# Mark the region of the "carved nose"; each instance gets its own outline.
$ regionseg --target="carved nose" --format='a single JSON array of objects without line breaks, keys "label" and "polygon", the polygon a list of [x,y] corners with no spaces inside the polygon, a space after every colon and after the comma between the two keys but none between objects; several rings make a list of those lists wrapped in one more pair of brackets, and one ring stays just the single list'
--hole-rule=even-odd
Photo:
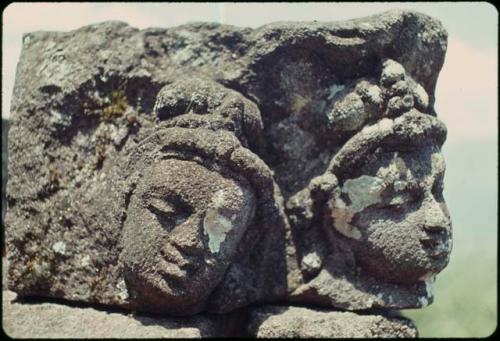
[{"label": "carved nose", "polygon": [[178,250],[188,256],[197,255],[201,254],[203,252],[201,246],[199,231],[196,223],[190,220],[189,220],[174,228],[169,236],[170,243]]},{"label": "carved nose", "polygon": [[180,253],[176,246],[168,242],[163,245],[161,251],[164,258],[180,267],[185,267],[188,263],[188,261],[182,253]]},{"label": "carved nose", "polygon": [[451,224],[450,220],[448,216],[444,211],[441,204],[436,201],[431,197],[427,197],[422,204],[421,210],[423,222],[423,228],[430,232],[450,232],[451,228]]}]

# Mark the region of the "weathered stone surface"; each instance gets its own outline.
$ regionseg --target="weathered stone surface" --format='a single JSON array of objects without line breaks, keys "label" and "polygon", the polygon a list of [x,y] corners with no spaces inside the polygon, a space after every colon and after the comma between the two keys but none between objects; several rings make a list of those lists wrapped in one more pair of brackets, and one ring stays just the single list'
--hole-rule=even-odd
[{"label": "weathered stone surface", "polygon": [[389,338],[414,338],[418,336],[417,330],[411,321],[402,317],[396,316],[368,315],[361,315],[350,312],[330,311],[287,306],[264,306],[253,310],[250,314],[249,335],[260,338]]},{"label": "weathered stone surface", "polygon": [[135,309],[182,314],[193,313],[206,309],[219,312],[229,311],[255,301],[283,296],[286,292],[286,262],[284,252],[285,217],[279,206],[279,191],[273,182],[271,170],[254,154],[242,146],[232,134],[200,128],[192,129],[175,127],[162,129],[147,138],[127,159],[128,176],[135,189],[131,196],[123,229],[121,261],[124,265],[124,275]]},{"label": "weathered stone surface", "polygon": [[290,301],[344,310],[393,309],[424,306],[433,301],[431,286],[434,276],[446,266],[451,248],[451,225],[442,194],[444,164],[440,151],[447,132],[434,111],[434,89],[446,48],[446,33],[438,21],[415,12],[393,11],[370,17],[335,23],[274,23],[254,30],[215,24],[190,24],[174,28],[137,30],[119,22],[105,22],[69,32],[36,32],[25,35],[14,90],[9,141],[9,174],[6,222],[9,261],[9,288],[21,296],[41,296],[112,305],[126,309],[189,316],[203,311],[225,313],[253,304]]},{"label": "weathered stone surface", "polygon": [[[360,315],[350,312],[332,311],[284,306],[265,306],[235,315],[199,315],[180,318],[149,316],[115,311],[111,312],[90,307],[69,306],[56,302],[41,302],[16,300],[16,294],[10,291],[3,291],[2,321],[3,329],[11,338],[199,338],[232,336],[270,338],[309,338],[396,337],[413,338],[418,336],[417,330],[411,321],[400,316]],[[248,325],[243,325],[243,321],[247,321]]]},{"label": "weathered stone surface", "polygon": [[104,311],[92,308],[72,307],[61,304],[51,303],[20,302],[15,300],[15,293],[8,291],[3,291],[3,305],[2,322],[4,333],[13,338],[196,338],[220,336],[217,327],[216,318],[201,316],[181,318],[155,317]]},{"label": "weathered stone surface", "polygon": [[444,125],[432,116],[410,111],[393,120],[384,119],[372,126],[367,126],[348,141],[333,158],[325,174],[312,180],[309,186],[291,198],[287,203],[287,210],[292,222],[292,231],[299,258],[315,254],[322,262],[313,274],[301,264],[302,274],[297,271],[295,289],[290,296],[293,301],[309,302],[351,310],[378,308],[424,307],[433,301],[432,286],[435,277],[448,263],[451,246],[451,227],[448,213],[442,195],[442,182],[444,174],[444,161],[439,148],[447,134]]}]

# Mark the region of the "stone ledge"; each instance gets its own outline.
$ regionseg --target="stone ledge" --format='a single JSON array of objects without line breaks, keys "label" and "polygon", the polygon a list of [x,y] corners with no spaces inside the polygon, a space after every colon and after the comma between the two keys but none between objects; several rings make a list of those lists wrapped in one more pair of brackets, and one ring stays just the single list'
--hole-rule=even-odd
[{"label": "stone ledge", "polygon": [[3,312],[2,324],[4,332],[12,338],[189,338],[212,337],[216,336],[216,326],[215,319],[199,315],[195,317],[185,318],[171,318],[138,316],[132,313],[128,314],[102,311],[92,308],[81,308],[52,303],[23,303],[16,301],[16,294],[10,291],[3,291]]}]

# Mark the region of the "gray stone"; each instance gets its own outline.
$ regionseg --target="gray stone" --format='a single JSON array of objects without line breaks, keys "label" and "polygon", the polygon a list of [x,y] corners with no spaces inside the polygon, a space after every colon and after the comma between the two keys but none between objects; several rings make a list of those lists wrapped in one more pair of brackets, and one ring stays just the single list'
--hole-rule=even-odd
[{"label": "gray stone", "polygon": [[439,22],[423,14],[395,10],[370,17],[335,23],[273,23],[253,30],[218,24],[197,23],[166,29],[137,30],[122,22],[106,22],[67,32],[35,32],[24,35],[11,110],[6,226],[7,254],[10,261],[9,288],[20,296],[36,296],[103,304],[130,310],[184,316],[203,312],[226,313],[251,305],[273,302],[289,302],[347,310],[417,308],[433,302],[430,287],[435,276],[447,265],[451,248],[451,224],[442,193],[444,165],[440,152],[447,130],[436,117],[433,91],[444,59],[447,35]]},{"label": "gray stone", "polygon": [[[287,210],[291,216],[293,239],[302,241],[296,244],[298,255],[306,255],[314,251],[323,261],[323,267],[315,277],[306,276],[307,267],[297,269],[294,288],[290,295],[291,300],[299,302],[309,302],[351,310],[378,308],[424,307],[434,300],[431,288],[435,276],[448,264],[451,247],[451,227],[449,215],[442,194],[442,183],[444,172],[444,162],[439,147],[444,140],[446,132],[444,125],[432,116],[411,111],[393,120],[383,120],[373,126],[366,127],[347,142],[331,161],[327,173],[331,172],[330,178],[323,176],[300,193],[300,199],[291,199],[287,204]],[[326,191],[318,189],[318,185],[323,178],[332,184]],[[308,206],[315,214],[302,217],[302,206]]]},{"label": "gray stone", "polygon": [[[213,131],[202,128],[192,129],[175,127],[162,129],[147,138],[127,159],[128,180],[134,187],[123,228],[121,261],[124,266],[124,275],[134,307],[141,310],[179,314],[194,313],[207,309],[219,312],[228,311],[261,299],[283,296],[285,292],[286,266],[284,252],[285,217],[279,206],[279,190],[273,182],[271,170],[254,154],[240,145],[234,135],[223,131]],[[260,255],[268,255],[260,259]]]},{"label": "gray stone", "polygon": [[418,336],[417,330],[410,320],[398,316],[366,315],[360,315],[350,312],[333,311],[329,310],[310,309],[302,307],[280,306],[266,306],[253,309],[250,314],[249,333],[252,337],[265,338],[414,338]]},{"label": "gray stone", "polygon": [[15,292],[3,291],[3,308],[2,321],[4,333],[13,338],[199,338],[220,336],[217,326],[217,319],[204,316],[200,316],[185,318],[176,318],[144,316],[119,312],[109,312],[89,307],[73,307],[61,304],[45,302],[24,302],[16,300]]}]

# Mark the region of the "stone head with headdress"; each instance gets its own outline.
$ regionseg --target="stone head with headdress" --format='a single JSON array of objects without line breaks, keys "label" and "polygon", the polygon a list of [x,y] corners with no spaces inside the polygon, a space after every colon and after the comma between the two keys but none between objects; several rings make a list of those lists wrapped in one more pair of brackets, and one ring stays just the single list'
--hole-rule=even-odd
[{"label": "stone head with headdress", "polygon": [[[286,272],[284,261],[284,231],[285,222],[280,193],[272,178],[272,172],[259,157],[243,146],[243,130],[254,117],[245,117],[243,101],[231,94],[219,92],[221,104],[226,104],[226,115],[212,112],[211,103],[213,96],[205,100],[203,108],[190,110],[199,104],[189,104],[176,116],[164,109],[170,91],[182,95],[182,91],[187,85],[181,84],[177,90],[172,86],[160,91],[157,102],[157,113],[165,119],[154,132],[135,148],[128,159],[127,172],[132,188],[122,238],[123,251],[121,255],[125,278],[134,305],[137,309],[181,315],[192,314],[206,309],[219,312],[234,309],[265,297],[283,295]],[[194,94],[193,101],[203,101],[203,93],[198,86],[198,95]],[[260,258],[260,254],[267,254],[266,258]]]},{"label": "stone head with headdress", "polygon": [[[402,308],[426,305],[433,296],[426,290],[433,277],[447,265],[451,248],[451,223],[442,192],[442,185],[445,167],[440,149],[446,137],[445,125],[433,116],[412,110],[394,119],[386,118],[364,128],[345,143],[332,159],[326,172],[311,181],[310,186],[288,201],[287,208],[296,233],[302,236],[315,233],[328,243],[319,248],[313,241],[303,244],[302,271],[308,270],[311,254],[317,254],[318,262],[323,261],[323,267],[317,266],[315,273],[309,275],[308,283],[295,294],[301,296],[317,287],[329,287],[325,282],[328,277],[337,277],[341,273],[350,277],[353,303],[339,302],[347,299],[336,296],[339,305],[347,305],[355,309],[366,309],[373,306]],[[315,224],[320,226],[318,231],[313,232]],[[309,209],[303,209],[307,201]]]}]

